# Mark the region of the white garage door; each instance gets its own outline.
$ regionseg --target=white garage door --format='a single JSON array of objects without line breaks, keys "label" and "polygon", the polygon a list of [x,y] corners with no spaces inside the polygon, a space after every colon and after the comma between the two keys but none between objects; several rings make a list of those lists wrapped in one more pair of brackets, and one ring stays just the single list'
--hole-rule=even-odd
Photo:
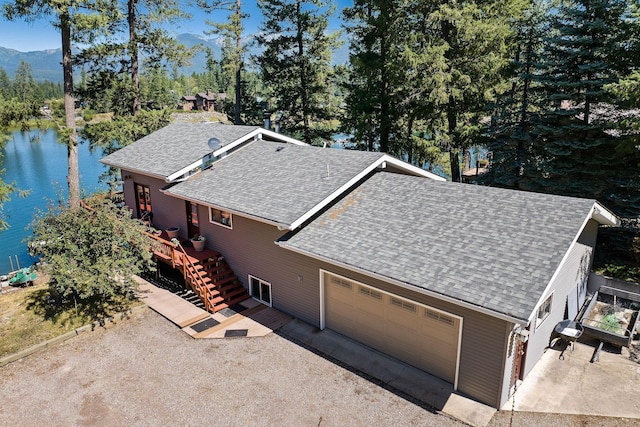
[{"label": "white garage door", "polygon": [[395,295],[325,272],[325,318],[327,327],[455,384],[461,321],[460,317],[410,301]]}]

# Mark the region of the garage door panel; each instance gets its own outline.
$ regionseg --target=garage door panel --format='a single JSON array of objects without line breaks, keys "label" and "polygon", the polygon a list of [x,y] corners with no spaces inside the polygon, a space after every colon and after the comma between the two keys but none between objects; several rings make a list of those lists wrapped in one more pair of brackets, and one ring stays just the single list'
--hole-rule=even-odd
[{"label": "garage door panel", "polygon": [[455,381],[460,322],[459,318],[453,316],[381,291],[374,288],[327,274],[325,296],[325,310],[327,327],[349,336],[356,340],[451,382]]},{"label": "garage door panel", "polygon": [[386,312],[387,316],[387,320],[392,323],[396,327],[401,327],[412,331],[415,335],[421,332],[419,317],[414,313],[413,315],[404,311],[397,310],[390,307]]},{"label": "garage door panel", "polygon": [[454,336],[455,331],[445,332],[441,330],[432,328],[424,329],[422,327],[418,335],[433,342],[437,342],[442,345],[451,346],[456,346],[458,338],[456,333]]}]

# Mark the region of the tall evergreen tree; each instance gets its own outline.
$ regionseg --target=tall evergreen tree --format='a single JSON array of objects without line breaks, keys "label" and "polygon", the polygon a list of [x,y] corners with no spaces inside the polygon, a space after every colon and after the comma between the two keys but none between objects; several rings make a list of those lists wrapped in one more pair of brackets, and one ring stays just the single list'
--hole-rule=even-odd
[{"label": "tall evergreen tree", "polygon": [[344,10],[344,16],[347,23],[347,32],[351,34],[350,79],[345,85],[347,92],[346,101],[347,107],[342,120],[342,130],[351,135],[355,148],[371,151],[389,152],[394,137],[398,132],[399,110],[393,107],[397,104],[396,96],[398,87],[407,83],[399,59],[400,47],[403,43],[402,12],[403,0],[355,0],[353,6]]},{"label": "tall evergreen tree", "polygon": [[69,195],[69,206],[73,209],[80,207],[79,175],[78,164],[78,144],[75,119],[75,104],[73,82],[73,65],[71,47],[72,35],[77,36],[84,30],[102,25],[104,15],[100,12],[106,4],[101,0],[92,1],[76,0],[14,0],[4,5],[3,10],[4,16],[11,20],[19,18],[29,20],[42,16],[51,16],[55,21],[54,26],[60,30],[62,49],[62,65],[64,88],[64,100],[65,124],[60,130],[67,146],[68,169],[67,180]]},{"label": "tall evergreen tree", "polygon": [[479,123],[484,116],[486,103],[493,100],[497,89],[503,82],[503,72],[509,61],[508,41],[511,35],[510,21],[520,13],[523,1],[511,0],[499,3],[475,1],[468,2],[446,1],[431,2],[437,3],[429,15],[430,23],[426,28],[432,39],[432,46],[439,46],[443,49],[433,51],[442,54],[436,61],[444,61],[446,70],[440,84],[439,90],[444,92],[446,99],[438,108],[434,109],[430,119],[434,123],[443,123],[443,127],[433,130],[438,133],[445,149],[449,152],[452,180],[460,182],[459,158],[478,137]]},{"label": "tall evergreen tree", "polygon": [[547,160],[542,173],[535,184],[540,191],[567,195],[597,198],[613,208],[621,206],[612,186],[611,177],[620,163],[615,153],[620,138],[614,131],[617,119],[606,111],[617,101],[605,89],[605,85],[616,82],[620,77],[628,74],[631,61],[626,40],[629,28],[626,13],[627,2],[623,0],[573,0],[562,4],[554,18],[553,31],[547,41],[546,52],[546,68],[539,76],[540,83],[544,85],[552,105],[544,114],[540,125],[534,130],[543,141]]},{"label": "tall evergreen tree", "polygon": [[514,56],[508,73],[511,77],[510,83],[505,92],[500,95],[496,104],[492,106],[492,115],[491,122],[486,132],[485,144],[492,157],[491,168],[475,181],[484,184],[524,190],[529,189],[533,180],[541,174],[540,170],[544,155],[540,140],[533,131],[542,111],[546,108],[546,98],[541,90],[541,86],[533,80],[541,67],[541,55],[544,37],[550,32],[548,16],[549,4],[547,0],[533,1],[530,8],[515,22],[514,48]]},{"label": "tall evergreen tree", "polygon": [[337,33],[327,34],[328,19],[334,10],[323,0],[306,1],[300,0],[259,0],[258,4],[264,16],[260,35],[256,38],[265,48],[259,59],[263,80],[268,83],[273,92],[277,110],[282,114],[281,125],[284,132],[298,137],[308,143],[321,143],[329,140],[332,130],[320,125],[333,118],[325,103],[326,99],[330,96],[328,89],[331,70],[330,64],[332,51],[338,44]]},{"label": "tall evergreen tree", "polygon": [[474,1],[464,2],[437,0],[356,0],[353,7],[346,9],[345,14],[352,37],[352,49],[351,64],[355,78],[349,86],[346,119],[347,130],[364,139],[366,148],[393,152],[415,161],[426,152],[432,152],[436,143],[450,153],[450,165],[453,180],[460,181],[459,156],[476,138],[486,102],[492,99],[503,80],[503,71],[508,62],[508,40],[511,34],[509,21],[519,14],[524,0],[511,0],[499,3]]},{"label": "tall evergreen tree", "polygon": [[36,85],[32,73],[32,65],[22,60],[16,70],[13,86],[15,95],[24,102],[34,99],[36,94]]},{"label": "tall evergreen tree", "polygon": [[224,10],[229,11],[228,19],[225,23],[207,21],[207,24],[213,29],[208,34],[219,34],[224,38],[222,67],[232,76],[234,100],[234,124],[241,124],[243,121],[241,116],[242,108],[242,71],[244,63],[244,56],[246,52],[246,47],[242,39],[244,27],[242,22],[248,15],[242,11],[242,5],[241,0],[198,0],[199,6],[210,13],[215,10]]},{"label": "tall evergreen tree", "polygon": [[11,97],[12,93],[12,83],[10,78],[8,74],[4,68],[0,67],[0,100],[7,100]]},{"label": "tall evergreen tree", "polygon": [[[141,108],[140,70],[143,57],[150,69],[171,64],[184,65],[191,57],[193,52],[168,34],[164,24],[177,22],[190,16],[181,10],[178,0],[104,0],[109,2],[103,13],[107,19],[109,38],[101,37],[99,33],[86,33],[83,42],[87,45],[78,56],[79,62],[88,66],[87,70],[94,84],[88,86],[89,91],[83,94],[87,99],[98,100],[111,92],[117,98],[112,101],[112,108],[122,104],[122,95],[126,96],[125,104],[130,114],[137,114]],[[124,75],[129,75],[127,87],[122,85]],[[110,90],[111,84],[117,84],[119,90],[115,92]],[[125,89],[124,95],[119,91]]]}]

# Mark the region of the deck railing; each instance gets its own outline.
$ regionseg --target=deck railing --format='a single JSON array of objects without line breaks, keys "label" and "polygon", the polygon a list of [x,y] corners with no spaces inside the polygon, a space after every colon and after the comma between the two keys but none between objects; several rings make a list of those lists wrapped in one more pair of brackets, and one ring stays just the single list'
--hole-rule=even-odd
[{"label": "deck railing", "polygon": [[172,242],[150,233],[145,233],[154,240],[152,247],[155,254],[160,257],[171,263],[172,268],[181,268],[184,279],[187,284],[200,298],[203,302],[207,311],[213,312],[213,305],[211,296],[211,292],[204,279],[200,274],[191,257],[189,256],[180,242]]}]

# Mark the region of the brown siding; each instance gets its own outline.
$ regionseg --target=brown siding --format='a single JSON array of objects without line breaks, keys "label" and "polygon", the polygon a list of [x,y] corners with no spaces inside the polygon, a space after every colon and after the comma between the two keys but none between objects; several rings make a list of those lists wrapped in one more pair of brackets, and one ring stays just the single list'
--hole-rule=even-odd
[{"label": "brown siding", "polygon": [[129,177],[124,182],[123,188],[125,195],[125,202],[132,210],[132,215],[136,216],[136,204],[134,187],[134,183],[145,185],[149,186],[153,215],[153,225],[158,229],[165,229],[171,227],[177,226],[181,228],[180,234],[186,238],[186,214],[185,201],[167,196],[159,190],[167,185],[163,180],[153,178],[143,175],[123,171],[121,175]]},{"label": "brown siding", "polygon": [[248,288],[248,274],[272,284],[272,302],[274,307],[315,325],[319,325],[319,300],[318,269],[311,259],[280,248],[274,242],[285,233],[273,226],[234,215],[232,219],[233,230],[209,222],[208,208],[200,206],[199,214],[201,219],[200,233],[207,237],[207,246],[222,253],[244,286]]},{"label": "brown siding", "polygon": [[[326,270],[462,317],[463,323],[458,382],[458,391],[494,407],[499,407],[503,400],[505,376],[510,375],[510,364],[505,373],[504,363],[507,358],[507,343],[512,325],[508,322],[415,292],[278,247],[274,242],[285,233],[274,226],[233,215],[233,230],[209,222],[209,212],[207,206],[199,206],[200,231],[207,239],[207,246],[222,253],[242,283],[248,288],[248,274],[271,283],[273,307],[316,326],[320,327],[320,269]],[[159,190],[164,185],[162,181],[135,175],[125,183],[127,203],[134,207],[133,182],[150,185],[156,228],[180,226],[184,233],[186,229],[184,201],[164,196]]]}]

